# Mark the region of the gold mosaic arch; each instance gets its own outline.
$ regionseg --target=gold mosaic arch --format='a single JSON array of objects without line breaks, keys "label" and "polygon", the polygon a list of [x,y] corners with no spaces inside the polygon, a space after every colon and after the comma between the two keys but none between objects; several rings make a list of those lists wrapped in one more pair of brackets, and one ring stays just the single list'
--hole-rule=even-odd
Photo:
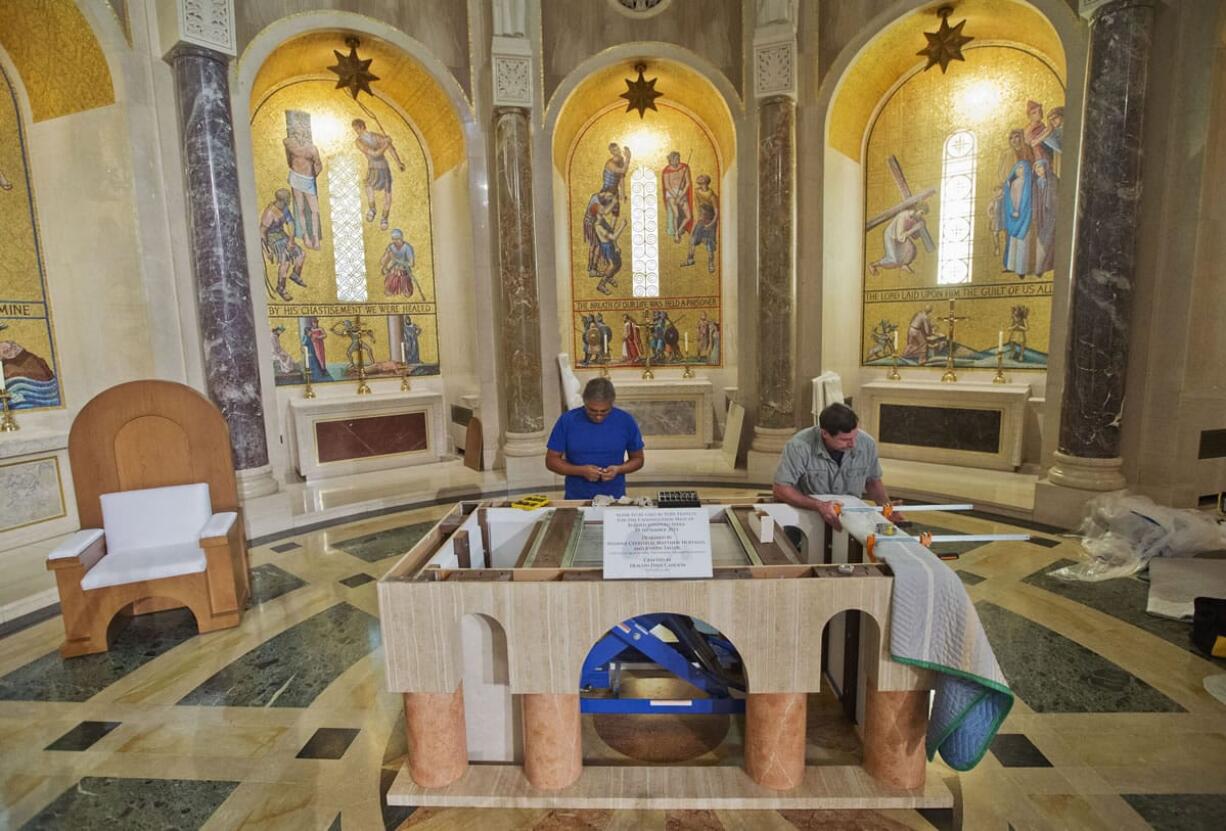
[{"label": "gold mosaic arch", "polygon": [[[922,32],[935,30],[940,21],[928,10],[917,10],[899,18],[864,46],[844,71],[830,109],[827,132],[829,145],[849,158],[860,160],[866,132],[879,104],[899,80],[924,63],[915,53],[926,42]],[[1033,6],[1016,0],[967,0],[956,7],[952,20],[966,20],[965,33],[976,38],[976,42],[1007,41],[1036,52],[1050,60],[1062,84],[1067,84],[1066,56],[1062,42],[1049,20]]]},{"label": "gold mosaic arch", "polygon": [[12,0],[0,3],[0,46],[7,52],[18,72],[27,95],[33,121],[38,122],[113,104],[115,96],[111,73],[101,46],[85,17],[71,0]]},{"label": "gold mosaic arch", "polygon": [[[436,79],[415,59],[396,46],[371,35],[361,34],[359,53],[363,59],[372,58],[371,71],[381,79],[373,83],[375,88],[407,116],[420,133],[431,162],[432,177],[437,179],[460,164],[466,156],[463,131],[452,102]],[[250,108],[253,112],[269,93],[291,79],[320,77],[319,73],[336,62],[333,50],[348,52],[344,42],[345,33],[337,31],[315,31],[287,40],[275,49],[259,68],[251,89]]]},{"label": "gold mosaic arch", "polygon": [[[735,158],[735,131],[732,115],[724,98],[710,81],[698,72],[678,62],[665,59],[647,59],[646,78],[658,78],[656,89],[664,94],[659,102],[677,104],[710,130],[721,158],[725,165]],[[554,164],[559,173],[565,177],[570,152],[583,130],[613,102],[624,101],[618,97],[626,90],[625,78],[634,78],[633,60],[624,60],[599,69],[580,82],[567,97],[554,128],[552,147]]]}]

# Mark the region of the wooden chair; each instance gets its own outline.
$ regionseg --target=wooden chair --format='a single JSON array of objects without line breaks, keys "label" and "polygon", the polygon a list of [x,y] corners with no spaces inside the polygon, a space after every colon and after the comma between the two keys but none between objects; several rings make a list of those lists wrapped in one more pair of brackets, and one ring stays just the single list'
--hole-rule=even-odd
[{"label": "wooden chair", "polygon": [[46,565],[56,576],[66,634],[60,653],[66,657],[107,651],[109,625],[118,614],[136,614],[185,607],[191,610],[201,633],[238,625],[250,591],[249,565],[226,422],[216,407],[195,389],[178,383],[152,380],[126,383],[100,393],[81,410],[71,427],[68,449],[82,529],[51,552]]}]

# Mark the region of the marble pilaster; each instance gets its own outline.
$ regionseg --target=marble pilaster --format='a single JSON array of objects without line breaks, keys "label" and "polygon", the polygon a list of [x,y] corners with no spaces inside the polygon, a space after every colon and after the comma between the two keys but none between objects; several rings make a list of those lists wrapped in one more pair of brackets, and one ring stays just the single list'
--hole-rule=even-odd
[{"label": "marble pilaster", "polygon": [[755,450],[774,451],[777,441],[763,441],[766,435],[759,435],[760,428],[770,431],[791,430],[795,426],[793,370],[794,363],[795,275],[794,265],[795,137],[795,103],[789,97],[779,96],[762,101],[759,110],[758,168],[759,172],[758,321],[758,403],[753,446]]},{"label": "marble pilaster", "polygon": [[1089,59],[1080,176],[1068,354],[1056,460],[1048,475],[1055,485],[1094,491],[1123,488],[1120,437],[1136,257],[1135,244],[1141,195],[1142,131],[1154,10],[1151,0],[1116,0],[1096,5],[1091,23]]},{"label": "marble pilaster", "polygon": [[543,433],[544,423],[541,371],[540,314],[535,256],[535,232],[533,214],[530,123],[528,110],[506,106],[495,111],[495,167],[500,294],[502,318],[501,326],[502,363],[506,404],[508,444],[516,445],[518,436]]},{"label": "marble pilaster", "polygon": [[[203,347],[207,392],[228,422],[235,468],[241,472],[269,465],[256,344],[256,333],[244,241],[228,77],[228,55],[198,46],[180,45],[169,55],[175,78],[187,191],[191,253]],[[267,489],[253,483],[246,495],[276,490],[269,476]]]}]

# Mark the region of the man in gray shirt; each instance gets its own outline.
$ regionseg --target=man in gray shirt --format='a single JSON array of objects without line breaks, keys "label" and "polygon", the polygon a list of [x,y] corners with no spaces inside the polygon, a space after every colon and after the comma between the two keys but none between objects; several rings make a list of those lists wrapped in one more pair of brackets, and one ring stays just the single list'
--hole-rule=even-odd
[{"label": "man in gray shirt", "polygon": [[[844,494],[859,497],[865,494],[880,506],[889,503],[875,441],[870,435],[858,429],[858,417],[852,409],[841,403],[833,403],[820,412],[818,426],[804,429],[791,438],[786,445],[774,478],[773,495],[777,500],[801,509],[818,511],[828,525],[840,531],[841,525],[832,502],[813,498],[810,494],[827,495]],[[901,519],[901,515],[895,514],[894,519]]]}]

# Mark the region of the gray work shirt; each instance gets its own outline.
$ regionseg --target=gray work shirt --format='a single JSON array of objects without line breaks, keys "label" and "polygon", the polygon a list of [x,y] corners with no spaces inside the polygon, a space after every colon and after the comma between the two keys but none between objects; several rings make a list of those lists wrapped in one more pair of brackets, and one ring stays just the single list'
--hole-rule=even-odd
[{"label": "gray work shirt", "polygon": [[863,430],[858,432],[853,448],[844,452],[841,464],[835,461],[822,440],[819,427],[815,426],[801,431],[791,438],[785,446],[774,479],[776,483],[793,486],[806,495],[842,494],[860,497],[864,492],[867,480],[883,478],[875,440]]}]

